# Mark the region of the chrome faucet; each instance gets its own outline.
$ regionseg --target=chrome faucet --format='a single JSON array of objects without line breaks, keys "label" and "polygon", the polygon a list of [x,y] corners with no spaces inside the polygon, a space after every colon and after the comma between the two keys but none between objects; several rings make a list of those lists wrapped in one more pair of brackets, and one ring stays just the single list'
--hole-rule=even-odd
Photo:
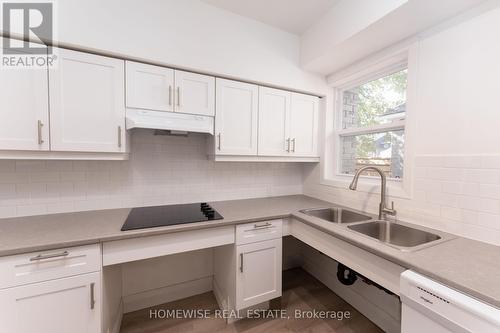
[{"label": "chrome faucet", "polygon": [[357,170],[351,183],[349,186],[349,190],[356,190],[359,177],[361,173],[367,170],[371,170],[375,171],[380,175],[381,179],[381,200],[379,206],[379,217],[378,215],[379,221],[383,219],[388,215],[392,216],[396,215],[396,210],[394,210],[394,201],[391,205],[391,209],[386,206],[386,177],[382,170],[376,167],[372,166],[366,166]]}]

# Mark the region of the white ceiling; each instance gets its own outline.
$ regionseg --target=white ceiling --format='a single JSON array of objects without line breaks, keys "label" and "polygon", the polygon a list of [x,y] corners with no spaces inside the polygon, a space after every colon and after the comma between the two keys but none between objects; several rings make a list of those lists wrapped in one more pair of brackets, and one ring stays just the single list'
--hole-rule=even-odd
[{"label": "white ceiling", "polygon": [[204,2],[212,5],[261,22],[289,32],[293,34],[300,35],[311,26],[330,9],[337,4],[340,0],[201,0]]}]

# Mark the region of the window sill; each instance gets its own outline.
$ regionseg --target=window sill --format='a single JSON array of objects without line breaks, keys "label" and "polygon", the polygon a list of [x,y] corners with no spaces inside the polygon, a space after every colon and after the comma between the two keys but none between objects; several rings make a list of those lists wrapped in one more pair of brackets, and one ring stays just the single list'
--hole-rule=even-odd
[{"label": "window sill", "polygon": [[[376,194],[380,193],[381,182],[379,177],[374,177],[360,176],[357,187],[357,191]],[[405,187],[402,180],[394,179],[387,179],[387,196],[392,197],[406,199],[410,199],[411,197],[409,193]],[[353,177],[352,175],[337,175],[332,178],[322,178],[321,183],[322,185],[340,188],[348,189]]]}]

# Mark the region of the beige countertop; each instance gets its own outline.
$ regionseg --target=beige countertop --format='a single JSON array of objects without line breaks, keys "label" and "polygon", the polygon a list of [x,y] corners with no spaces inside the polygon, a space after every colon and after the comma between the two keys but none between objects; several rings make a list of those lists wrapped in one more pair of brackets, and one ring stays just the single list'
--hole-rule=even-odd
[{"label": "beige countertop", "polygon": [[221,220],[147,229],[119,231],[131,209],[118,209],[3,219],[0,219],[0,256],[109,241],[114,240],[183,231],[293,216],[299,220],[407,268],[423,274],[440,282],[500,308],[500,288],[498,284],[500,277],[500,247],[443,233],[448,236],[450,240],[413,252],[404,252],[350,230],[345,226],[327,222],[302,214],[299,209],[333,206],[334,204],[301,195],[276,197],[215,202],[210,204],[225,217]]}]

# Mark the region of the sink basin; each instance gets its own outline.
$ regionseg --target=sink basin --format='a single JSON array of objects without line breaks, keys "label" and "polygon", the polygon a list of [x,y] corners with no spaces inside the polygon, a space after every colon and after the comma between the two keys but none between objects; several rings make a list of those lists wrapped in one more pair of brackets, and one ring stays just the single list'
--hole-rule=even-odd
[{"label": "sink basin", "polygon": [[382,242],[401,248],[413,248],[436,241],[441,239],[441,236],[433,233],[396,223],[377,220],[379,221],[372,221],[348,226],[348,228],[357,232],[376,239]]},{"label": "sink basin", "polygon": [[315,217],[331,222],[338,223],[349,223],[365,221],[372,219],[370,216],[365,215],[346,209],[338,207],[333,208],[324,208],[306,209],[299,211],[307,215]]}]

